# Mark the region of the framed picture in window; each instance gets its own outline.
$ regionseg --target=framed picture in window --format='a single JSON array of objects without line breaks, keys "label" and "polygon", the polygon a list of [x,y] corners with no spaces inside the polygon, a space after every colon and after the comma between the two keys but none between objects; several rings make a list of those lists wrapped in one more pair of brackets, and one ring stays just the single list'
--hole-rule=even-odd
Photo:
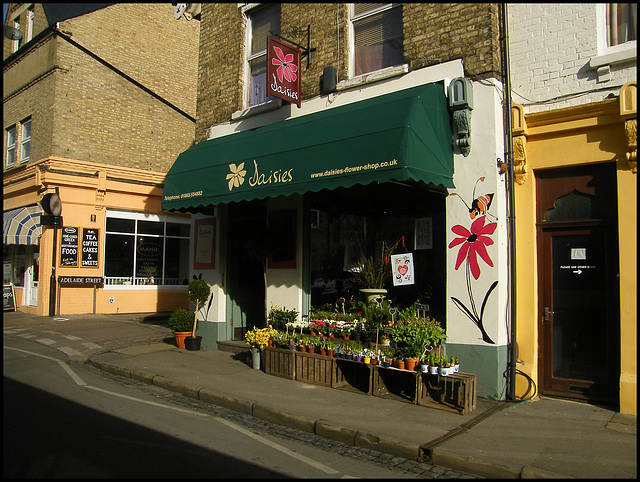
[{"label": "framed picture in window", "polygon": [[194,252],[194,269],[215,269],[215,247],[216,225],[216,218],[209,218],[195,221]]},{"label": "framed picture in window", "polygon": [[268,216],[268,243],[269,247],[268,268],[273,269],[295,269],[297,252],[296,245],[297,233],[296,210],[282,210],[280,211],[271,211]]}]

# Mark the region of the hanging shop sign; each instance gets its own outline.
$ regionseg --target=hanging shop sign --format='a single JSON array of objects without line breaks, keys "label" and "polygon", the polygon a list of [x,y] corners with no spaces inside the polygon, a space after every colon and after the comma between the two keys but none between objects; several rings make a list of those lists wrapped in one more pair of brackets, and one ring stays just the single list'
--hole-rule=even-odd
[{"label": "hanging shop sign", "polygon": [[82,250],[81,267],[98,267],[99,239],[99,229],[91,228],[83,228],[82,233]]},{"label": "hanging shop sign", "polygon": [[79,228],[67,226],[61,230],[61,236],[62,236],[60,248],[60,266],[72,266],[77,267],[78,263],[78,252]]},{"label": "hanging shop sign", "polygon": [[414,274],[413,257],[412,253],[406,253],[404,254],[392,255],[391,257],[393,272],[393,282],[394,286],[410,285],[414,284]]},{"label": "hanging shop sign", "polygon": [[286,44],[274,37],[269,36],[267,43],[267,96],[274,96],[301,107],[300,69],[301,51]]}]

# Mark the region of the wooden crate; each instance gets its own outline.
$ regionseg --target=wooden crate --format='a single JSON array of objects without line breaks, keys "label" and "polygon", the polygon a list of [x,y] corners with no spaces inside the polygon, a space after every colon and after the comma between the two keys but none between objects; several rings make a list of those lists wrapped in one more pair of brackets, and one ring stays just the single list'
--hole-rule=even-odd
[{"label": "wooden crate", "polygon": [[416,403],[417,385],[418,372],[412,371],[402,370],[390,367],[386,368],[377,365],[372,368],[372,395],[384,398],[402,401],[410,403]]},{"label": "wooden crate", "polygon": [[266,347],[263,351],[265,372],[267,374],[281,377],[293,380],[295,379],[295,354],[296,352],[289,349],[282,349],[271,347]]},{"label": "wooden crate", "polygon": [[473,374],[459,372],[447,376],[433,375],[424,373],[420,373],[418,378],[417,395],[416,401],[420,405],[466,414],[474,410],[476,406],[476,392],[477,376]]},{"label": "wooden crate", "polygon": [[309,353],[295,352],[295,379],[299,381],[326,386],[332,386],[333,362],[333,358]]},{"label": "wooden crate", "polygon": [[362,393],[369,395],[371,394],[371,365],[356,361],[339,358],[333,358],[333,375],[331,387],[335,388]]}]

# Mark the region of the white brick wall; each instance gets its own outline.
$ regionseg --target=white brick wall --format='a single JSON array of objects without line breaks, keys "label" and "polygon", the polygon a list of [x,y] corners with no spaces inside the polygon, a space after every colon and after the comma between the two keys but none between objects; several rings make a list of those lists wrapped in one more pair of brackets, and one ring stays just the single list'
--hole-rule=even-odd
[{"label": "white brick wall", "polygon": [[597,71],[590,67],[590,61],[598,56],[598,4],[588,3],[544,4],[508,4],[509,30],[509,43],[511,67],[512,101],[523,105],[526,112],[536,112],[578,105],[602,100],[612,93],[617,95],[622,85],[631,80],[637,80],[637,57],[630,62],[611,65],[610,81],[598,81]]}]

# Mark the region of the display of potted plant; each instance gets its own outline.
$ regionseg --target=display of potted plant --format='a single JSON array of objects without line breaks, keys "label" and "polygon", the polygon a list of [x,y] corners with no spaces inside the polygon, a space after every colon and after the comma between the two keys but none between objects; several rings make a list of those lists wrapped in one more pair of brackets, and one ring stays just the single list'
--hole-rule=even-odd
[{"label": "display of potted plant", "polygon": [[[185,338],[185,349],[192,351],[196,351],[200,349],[202,337],[196,335],[198,313],[204,306],[211,293],[210,286],[203,279],[195,279],[190,282],[188,286],[188,298],[190,302],[194,304],[195,308],[193,315],[193,326],[191,336]],[[211,304],[210,300],[209,307]]]},{"label": "display of potted plant", "polygon": [[185,348],[185,343],[184,341],[186,337],[192,335],[193,319],[194,314],[189,310],[181,308],[173,312],[170,316],[168,323],[174,332],[178,348]]},{"label": "display of potted plant", "polygon": [[400,243],[400,239],[390,246],[383,242],[381,256],[371,256],[362,258],[359,263],[361,267],[361,271],[355,274],[355,278],[359,285],[364,287],[359,290],[366,298],[368,304],[372,302],[380,303],[388,293],[385,287],[386,282],[391,276],[391,268],[390,257],[394,252]]},{"label": "display of potted plant", "polygon": [[268,346],[269,340],[278,333],[270,327],[259,329],[254,326],[253,329],[245,333],[245,340],[250,346],[252,357],[252,364],[254,369],[260,369],[260,356],[261,350]]}]

